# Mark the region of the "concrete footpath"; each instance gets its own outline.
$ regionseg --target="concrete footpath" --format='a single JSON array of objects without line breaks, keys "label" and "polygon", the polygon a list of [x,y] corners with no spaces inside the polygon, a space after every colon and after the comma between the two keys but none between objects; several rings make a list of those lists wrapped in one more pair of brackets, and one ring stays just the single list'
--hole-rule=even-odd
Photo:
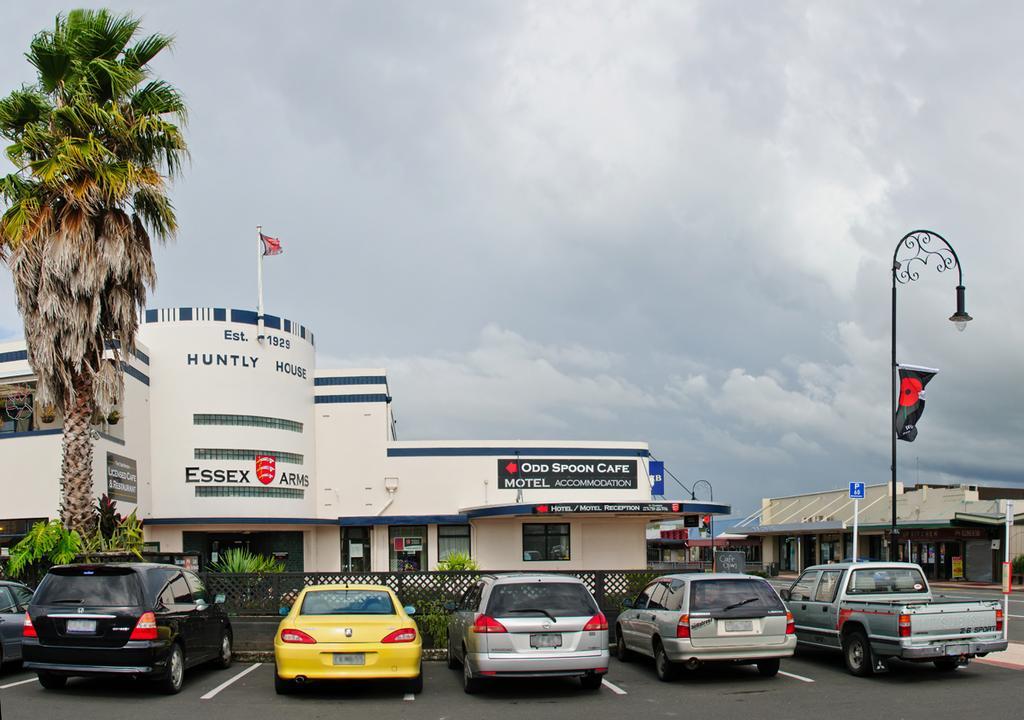
[{"label": "concrete footpath", "polygon": [[1007,650],[1005,651],[990,654],[984,658],[977,658],[975,662],[995,665],[1001,667],[1018,670],[1024,670],[1024,643],[1014,642],[1010,642]]}]

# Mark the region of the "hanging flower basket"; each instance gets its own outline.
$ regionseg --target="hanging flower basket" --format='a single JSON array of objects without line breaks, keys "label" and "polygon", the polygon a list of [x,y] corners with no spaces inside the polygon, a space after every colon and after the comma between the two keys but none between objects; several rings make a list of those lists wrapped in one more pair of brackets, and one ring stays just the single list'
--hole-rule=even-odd
[{"label": "hanging flower basket", "polygon": [[53,423],[56,418],[56,409],[54,405],[44,405],[39,410],[39,418],[44,423]]},{"label": "hanging flower basket", "polygon": [[119,421],[121,417],[120,413],[118,411],[114,410],[107,416],[107,420],[108,424],[112,425],[116,425]]}]

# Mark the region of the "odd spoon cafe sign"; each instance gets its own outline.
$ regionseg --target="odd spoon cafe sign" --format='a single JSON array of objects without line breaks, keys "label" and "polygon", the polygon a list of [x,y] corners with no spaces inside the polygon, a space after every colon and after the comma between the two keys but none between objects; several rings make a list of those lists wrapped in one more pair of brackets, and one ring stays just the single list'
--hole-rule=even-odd
[{"label": "odd spoon cafe sign", "polygon": [[634,489],[638,488],[637,460],[544,459],[540,460],[507,458],[498,460],[498,489],[538,489],[555,490],[578,489]]}]

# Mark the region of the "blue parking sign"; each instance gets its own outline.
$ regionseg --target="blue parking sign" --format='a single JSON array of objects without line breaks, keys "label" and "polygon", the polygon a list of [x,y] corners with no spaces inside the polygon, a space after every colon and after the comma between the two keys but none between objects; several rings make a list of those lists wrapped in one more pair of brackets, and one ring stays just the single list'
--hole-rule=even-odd
[{"label": "blue parking sign", "polygon": [[665,492],[664,473],[664,461],[649,461],[649,472],[652,482],[651,492],[652,496],[663,496]]},{"label": "blue parking sign", "polygon": [[849,499],[864,499],[865,495],[865,483],[861,482],[849,482]]}]

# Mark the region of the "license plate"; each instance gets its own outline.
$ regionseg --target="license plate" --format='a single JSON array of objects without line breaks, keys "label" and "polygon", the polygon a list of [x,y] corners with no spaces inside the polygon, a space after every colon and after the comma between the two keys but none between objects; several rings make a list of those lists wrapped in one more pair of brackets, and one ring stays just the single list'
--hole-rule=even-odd
[{"label": "license plate", "polygon": [[965,654],[969,652],[971,646],[964,644],[945,645],[945,654],[948,656],[957,656]]},{"label": "license plate", "polygon": [[345,665],[349,666],[354,665],[365,665],[365,653],[333,653],[333,665]]},{"label": "license plate", "polygon": [[749,632],[753,630],[753,621],[748,619],[749,620],[725,620],[725,632]]},{"label": "license plate", "polygon": [[94,620],[68,619],[66,629],[68,633],[90,633],[95,634],[98,623]]},{"label": "license plate", "polygon": [[556,648],[562,646],[562,637],[560,633],[544,633],[540,634],[530,634],[530,645],[534,648]]}]

